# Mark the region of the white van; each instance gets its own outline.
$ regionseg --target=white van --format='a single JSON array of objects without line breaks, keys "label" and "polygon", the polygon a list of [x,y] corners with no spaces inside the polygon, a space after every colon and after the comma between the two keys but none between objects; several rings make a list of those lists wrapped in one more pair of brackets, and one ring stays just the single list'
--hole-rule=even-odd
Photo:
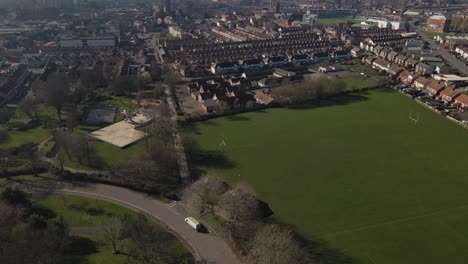
[{"label": "white van", "polygon": [[185,222],[193,228],[198,231],[202,228],[202,224],[196,219],[193,217],[187,217],[186,219],[185,217]]}]

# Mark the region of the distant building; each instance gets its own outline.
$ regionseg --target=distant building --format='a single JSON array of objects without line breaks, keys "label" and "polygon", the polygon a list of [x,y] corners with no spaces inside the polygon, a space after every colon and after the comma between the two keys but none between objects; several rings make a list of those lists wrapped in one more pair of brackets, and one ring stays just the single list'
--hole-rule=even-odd
[{"label": "distant building", "polygon": [[405,23],[402,21],[390,21],[385,18],[370,18],[365,21],[370,24],[372,23],[376,23],[379,28],[387,28],[395,30],[398,30],[404,28]]},{"label": "distant building", "polygon": [[183,32],[183,31],[180,27],[171,25],[171,26],[168,27],[169,31],[169,32],[173,37],[178,38],[182,38]]},{"label": "distant building", "polygon": [[313,25],[317,22],[318,18],[318,15],[316,14],[312,14],[308,13],[303,16],[303,24],[312,25]]},{"label": "distant building", "polygon": [[442,15],[434,15],[430,17],[427,20],[426,30],[429,32],[436,32],[440,33],[447,32],[449,28],[450,22],[450,21],[446,16]]},{"label": "distant building", "polygon": [[116,38],[112,36],[113,37],[66,37],[60,38],[59,43],[60,47],[65,48],[87,47],[115,47],[117,43]]}]

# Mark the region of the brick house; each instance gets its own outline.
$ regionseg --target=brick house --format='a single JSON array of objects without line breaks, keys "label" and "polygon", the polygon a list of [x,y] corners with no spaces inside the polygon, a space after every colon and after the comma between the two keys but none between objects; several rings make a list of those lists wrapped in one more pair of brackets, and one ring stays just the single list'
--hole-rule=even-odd
[{"label": "brick house", "polygon": [[453,105],[459,108],[466,109],[468,109],[468,95],[462,94],[455,98]]},{"label": "brick house", "polygon": [[393,65],[388,71],[389,74],[394,77],[399,77],[397,76],[401,75],[399,74],[405,70],[403,68],[396,65]]},{"label": "brick house", "polygon": [[435,96],[439,95],[440,92],[445,88],[445,84],[435,81],[433,81],[427,85],[426,89],[431,95]]},{"label": "brick house", "polygon": [[444,89],[440,92],[440,99],[445,102],[448,103],[452,103],[460,94],[460,92],[456,91],[452,88],[450,87],[448,87]]},{"label": "brick house", "polygon": [[420,90],[426,89],[427,85],[431,83],[431,80],[429,80],[423,77],[420,77],[416,79],[413,84],[415,88],[419,89]]},{"label": "brick house", "polygon": [[415,72],[421,75],[429,75],[433,73],[434,72],[434,68],[431,66],[427,64],[420,62],[422,63],[418,63],[415,68]]},{"label": "brick house", "polygon": [[380,59],[373,61],[372,67],[380,71],[388,71],[390,67],[389,63],[384,60]]},{"label": "brick house", "polygon": [[404,83],[410,85],[415,81],[418,76],[417,75],[413,73],[408,71],[409,70],[403,70],[398,77],[399,80]]},{"label": "brick house", "polygon": [[447,32],[449,28],[450,22],[450,21],[446,16],[442,15],[433,15],[427,19],[426,26],[426,30],[429,32],[436,32],[440,33]]},{"label": "brick house", "polygon": [[387,56],[388,61],[393,62],[394,62],[394,61],[399,54],[399,53],[395,51],[391,51]]},{"label": "brick house", "polygon": [[399,55],[395,57],[394,62],[401,66],[406,66],[405,63],[407,59],[408,61],[408,57],[407,57],[403,55]]}]

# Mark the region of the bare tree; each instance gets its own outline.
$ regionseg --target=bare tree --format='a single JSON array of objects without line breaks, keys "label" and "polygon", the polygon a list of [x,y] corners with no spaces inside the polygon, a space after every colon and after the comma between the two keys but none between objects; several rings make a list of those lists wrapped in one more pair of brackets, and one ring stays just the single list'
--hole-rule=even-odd
[{"label": "bare tree", "polygon": [[261,219],[265,215],[264,210],[260,201],[252,194],[244,190],[236,188],[226,192],[220,197],[218,205],[218,214],[230,222],[236,224],[240,224],[251,221],[255,221]]},{"label": "bare tree", "polygon": [[38,115],[38,105],[36,101],[32,96],[26,96],[21,102],[18,106],[18,109],[22,112],[29,118],[32,120],[36,120],[39,118]]},{"label": "bare tree", "polygon": [[61,157],[63,156],[59,154],[51,160],[53,165],[57,168],[59,176],[60,175],[64,175],[65,169],[65,162],[63,157]]},{"label": "bare tree", "polygon": [[209,175],[202,178],[194,183],[186,189],[184,193],[183,198],[187,205],[196,213],[213,213],[216,205],[222,194],[229,190],[228,184],[218,177]]},{"label": "bare tree", "polygon": [[67,128],[69,131],[73,131],[74,128],[79,125],[79,120],[80,114],[79,114],[77,109],[75,108],[74,108],[70,110],[67,116],[66,123]]},{"label": "bare tree", "polygon": [[315,263],[301,246],[298,240],[290,229],[283,228],[278,225],[267,225],[260,229],[255,236],[251,244],[251,249],[248,256],[249,263],[262,264],[287,264],[291,263],[302,264],[311,264]]},{"label": "bare tree", "polygon": [[43,86],[39,92],[40,98],[47,104],[55,108],[58,118],[61,119],[61,111],[67,102],[67,97],[69,93],[70,89],[69,83],[65,74],[63,73],[54,73],[49,75],[45,86]]},{"label": "bare tree", "polygon": [[60,149],[61,149],[65,152],[67,156],[70,160],[72,159],[73,149],[73,141],[71,135],[67,132],[61,131],[57,131],[55,134],[56,143]]},{"label": "bare tree", "polygon": [[167,246],[167,242],[171,240],[171,234],[155,228],[143,215],[139,215],[137,218],[131,217],[126,218],[124,222],[124,231],[122,235],[129,238],[134,242],[128,248],[128,253],[131,258],[129,259],[131,263],[146,264],[169,263],[178,263],[177,259],[174,258],[168,250]]},{"label": "bare tree", "polygon": [[117,244],[120,239],[121,235],[122,235],[123,229],[122,219],[119,218],[114,216],[109,219],[105,222],[103,227],[104,235],[105,239],[111,243],[112,245],[113,250],[112,254],[120,254],[120,252],[117,247]]}]

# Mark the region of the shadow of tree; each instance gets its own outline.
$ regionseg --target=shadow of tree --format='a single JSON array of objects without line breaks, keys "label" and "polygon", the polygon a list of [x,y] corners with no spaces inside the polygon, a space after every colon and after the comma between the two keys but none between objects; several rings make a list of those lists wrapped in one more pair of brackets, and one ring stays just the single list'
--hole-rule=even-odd
[{"label": "shadow of tree", "polygon": [[368,92],[359,92],[361,93],[344,94],[328,98],[304,103],[295,105],[287,106],[288,109],[295,110],[307,110],[322,107],[334,106],[339,105],[346,105],[358,102],[363,102],[368,100]]},{"label": "shadow of tree", "polygon": [[45,219],[50,219],[56,217],[56,213],[50,209],[39,205],[34,205],[29,209],[28,214],[33,215],[38,215],[44,218]]},{"label": "shadow of tree", "polygon": [[306,250],[318,261],[323,264],[357,264],[357,261],[351,257],[345,254],[339,250],[334,248],[326,241],[317,238],[311,239],[307,239],[301,238]]},{"label": "shadow of tree", "polygon": [[93,254],[98,252],[96,247],[95,242],[88,238],[79,236],[72,236],[71,239],[70,243],[66,249],[65,250],[67,255],[76,256],[83,256]]},{"label": "shadow of tree", "polygon": [[226,117],[228,120],[233,121],[248,121],[251,119],[245,115],[238,114],[240,115],[231,115]]},{"label": "shadow of tree", "polygon": [[105,216],[112,216],[112,214],[107,212],[101,208],[89,207],[87,207],[87,205],[76,204],[74,203],[69,205],[70,208],[75,210],[84,212],[89,215],[94,216],[104,215]]},{"label": "shadow of tree", "polygon": [[211,150],[204,150],[194,138],[190,135],[186,135],[183,139],[183,142],[190,171],[191,171],[193,176],[197,177],[205,172],[204,167],[212,168],[231,169],[237,167],[235,163],[227,158],[226,154],[221,151]]}]

